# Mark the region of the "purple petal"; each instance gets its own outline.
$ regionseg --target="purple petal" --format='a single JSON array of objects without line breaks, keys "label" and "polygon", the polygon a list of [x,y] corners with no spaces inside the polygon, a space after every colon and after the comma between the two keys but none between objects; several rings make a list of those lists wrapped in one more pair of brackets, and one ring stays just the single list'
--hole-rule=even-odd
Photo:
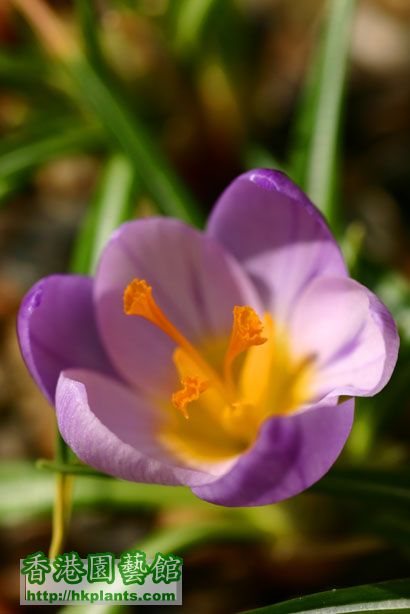
[{"label": "purple petal", "polygon": [[162,331],[140,317],[123,315],[123,292],[133,278],[143,278],[152,286],[154,298],[173,324],[193,343],[222,335],[228,335],[232,322],[232,312],[234,305],[248,304],[260,310],[259,299],[250,281],[233,258],[213,240],[179,221],[165,218],[150,218],[125,224],[115,233],[103,252],[96,277],[95,291],[99,328],[109,355],[120,372],[128,382],[142,390],[154,390],[168,395],[174,384],[175,370],[172,365],[171,357],[174,345]]},{"label": "purple petal", "polygon": [[158,416],[154,407],[136,393],[117,381],[92,371],[80,370],[69,370],[62,373],[58,382],[56,394],[56,406],[58,423],[61,434],[70,447],[82,461],[103,472],[125,480],[150,483],[198,485],[210,480],[213,476],[173,464],[171,459],[165,460],[165,453],[155,441],[155,428]]},{"label": "purple petal", "polygon": [[286,417],[275,417],[265,422],[254,446],[248,453],[244,454],[232,469],[221,478],[211,483],[193,488],[194,494],[207,501],[226,506],[255,506],[275,503],[293,496],[303,491],[321,478],[331,467],[339,455],[350,432],[354,411],[354,401],[351,399],[339,405],[318,405],[298,414]]},{"label": "purple petal", "polygon": [[23,299],[18,316],[17,329],[22,354],[30,373],[49,400],[53,405],[57,381],[61,371],[70,367],[89,368],[106,373],[112,373],[112,368],[101,343],[95,320],[92,292],[93,280],[87,277],[68,275],[54,275],[43,279],[33,286]]},{"label": "purple petal", "polygon": [[276,319],[284,320],[298,296],[313,278],[324,274],[346,276],[346,270],[341,253],[321,214],[295,184],[281,172],[268,170],[253,170],[242,175],[233,181],[219,199],[210,217],[207,233],[225,246],[243,265],[255,283],[264,299],[266,307],[275,314]]},{"label": "purple petal", "polygon": [[388,310],[374,294],[357,282],[348,278],[324,278],[314,280],[297,303],[290,325],[290,329],[294,348],[302,355],[311,355],[315,357],[317,371],[315,389],[317,397],[341,395],[366,396],[374,395],[383,388],[390,378],[397,359],[399,340],[395,324]]}]

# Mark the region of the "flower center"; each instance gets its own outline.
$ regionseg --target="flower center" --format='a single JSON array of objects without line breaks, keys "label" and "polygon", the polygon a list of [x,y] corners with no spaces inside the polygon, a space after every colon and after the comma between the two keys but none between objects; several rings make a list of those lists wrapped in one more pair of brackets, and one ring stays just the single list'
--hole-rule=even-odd
[{"label": "flower center", "polygon": [[[198,400],[199,396],[211,386],[215,387],[229,404],[234,403],[236,394],[232,370],[235,359],[242,353],[251,347],[265,343],[267,339],[261,337],[263,325],[255,311],[250,306],[235,306],[233,310],[234,317],[230,340],[224,362],[224,378],[220,376],[201,354],[170,321],[158,305],[153,297],[152,288],[145,280],[134,279],[127,287],[124,293],[124,312],[128,315],[136,315],[145,318],[165,332],[177,345],[177,353],[173,358],[181,377],[182,388],[172,395],[172,404],[181,411],[185,418],[189,418],[187,407],[189,403]],[[182,353],[186,355],[185,364],[183,364],[184,359]]]},{"label": "flower center", "polygon": [[166,405],[174,407],[174,414],[168,412],[168,424],[163,440],[182,458],[192,461],[193,457],[199,460],[219,460],[233,457],[248,448],[256,437],[260,425],[269,415],[289,413],[307,400],[312,362],[304,360],[295,361],[290,354],[286,336],[277,333],[271,315],[265,314],[263,322],[251,306],[234,306],[231,334],[222,343],[225,347],[222,351],[218,350],[218,360],[209,360],[204,344],[198,349],[175,327],[155,301],[152,288],[144,279],[134,279],[126,288],[124,294],[124,314],[143,317],[158,327],[172,339],[177,346],[173,354],[173,361],[180,378],[181,387],[174,392]]}]

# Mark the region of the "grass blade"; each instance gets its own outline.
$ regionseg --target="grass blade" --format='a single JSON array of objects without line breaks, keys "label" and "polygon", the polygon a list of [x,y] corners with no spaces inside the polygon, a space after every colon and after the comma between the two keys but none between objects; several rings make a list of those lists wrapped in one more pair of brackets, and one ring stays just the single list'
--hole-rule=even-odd
[{"label": "grass blade", "polygon": [[3,88],[9,88],[27,93],[40,93],[40,90],[44,90],[47,96],[51,96],[56,93],[47,64],[35,48],[25,49],[24,53],[18,54],[14,51],[10,51],[5,48],[0,48],[0,81]]},{"label": "grass blade", "polygon": [[267,168],[279,170],[286,173],[287,170],[265,147],[253,143],[248,145],[248,146],[245,150],[243,158],[243,163],[245,170],[249,170],[257,168]]},{"label": "grass blade", "polygon": [[83,43],[87,57],[92,64],[100,69],[104,69],[104,60],[101,49],[99,38],[99,32],[96,23],[97,16],[94,7],[93,0],[75,0],[76,11],[77,19],[81,28]]},{"label": "grass blade", "polygon": [[322,211],[332,226],[337,224],[335,201],[335,190],[339,132],[348,56],[351,25],[354,12],[355,0],[329,0],[329,9],[327,22],[319,50],[313,63],[302,98],[298,121],[296,123],[293,150],[290,156],[290,164],[292,177],[308,194],[312,200]]},{"label": "grass blade", "polygon": [[356,469],[335,469],[328,474],[312,487],[309,492],[314,492],[337,496],[350,497],[356,500],[371,501],[378,501],[390,505],[397,505],[410,507],[410,485],[409,472],[402,470],[399,472],[390,470],[374,469]]},{"label": "grass blade", "polygon": [[[188,488],[159,486],[146,484],[136,484],[107,478],[103,482],[101,477],[94,477],[90,474],[86,477],[74,481],[73,502],[74,510],[85,509],[97,509],[103,507],[109,509],[157,509],[169,506],[176,507],[199,507],[214,509],[211,505],[204,502],[194,496]],[[9,462],[0,464],[0,527],[16,526],[27,521],[31,521],[35,518],[47,516],[51,513],[54,501],[54,473],[46,471],[41,471],[34,467],[32,463],[22,461],[13,463]],[[31,506],[26,506],[29,499]]]},{"label": "grass blade", "polygon": [[82,227],[78,235],[73,254],[71,266],[72,272],[94,274],[101,251],[113,230],[126,220],[131,218],[135,207],[135,199],[137,188],[136,174],[133,167],[127,158],[120,154],[112,156],[108,162]]},{"label": "grass blade", "polygon": [[24,15],[38,35],[45,48],[53,58],[65,68],[73,86],[73,95],[97,118],[113,141],[130,160],[145,186],[162,212],[182,219],[191,223],[200,225],[203,217],[187,189],[172,170],[165,157],[155,144],[143,123],[134,115],[120,89],[92,65],[81,53],[74,38],[58,16],[41,0],[31,0],[30,4],[22,0],[12,0],[13,5]]},{"label": "grass blade", "polygon": [[34,132],[29,130],[21,134],[12,136],[2,141],[0,149],[0,185],[12,184],[23,175],[31,172],[47,161],[56,159],[60,156],[91,150],[100,145],[100,135],[95,128],[77,125],[79,119],[66,118],[56,121],[52,121],[37,127]]},{"label": "grass blade", "polygon": [[243,614],[292,614],[301,613],[306,614],[310,613],[325,614],[351,614],[367,612],[408,612],[410,608],[410,582],[407,578],[374,584],[370,584],[318,593],[258,609],[249,611]]},{"label": "grass blade", "polygon": [[197,225],[202,224],[202,217],[197,206],[188,191],[171,169],[168,163],[149,135],[145,127],[130,111],[126,103],[115,89],[98,74],[93,67],[84,58],[73,61],[67,61],[68,70],[76,86],[77,93],[82,99],[85,104],[98,118],[108,134],[130,160],[144,185],[163,213],[176,217]]},{"label": "grass blade", "polygon": [[174,15],[175,23],[175,29],[174,42],[176,50],[182,55],[187,57],[194,52],[201,43],[203,30],[206,26],[208,18],[214,7],[217,4],[215,0],[180,0],[180,2],[175,4],[176,15]]},{"label": "grass blade", "polygon": [[185,524],[181,526],[172,526],[152,534],[142,542],[139,542],[136,546],[151,556],[159,551],[163,553],[175,553],[180,554],[186,550],[197,546],[204,543],[234,541],[235,543],[247,541],[255,541],[255,539],[266,539],[266,534],[255,526],[242,522],[234,521],[230,520],[206,521],[200,521],[190,524]]}]

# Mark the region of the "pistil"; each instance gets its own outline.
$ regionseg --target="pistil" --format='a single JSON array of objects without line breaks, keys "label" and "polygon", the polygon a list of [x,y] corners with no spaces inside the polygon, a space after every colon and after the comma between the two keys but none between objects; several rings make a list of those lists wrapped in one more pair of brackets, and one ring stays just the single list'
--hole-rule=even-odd
[{"label": "pistil", "polygon": [[184,357],[189,357],[191,365],[204,376],[202,380],[217,388],[222,396],[226,399],[227,403],[232,401],[228,396],[226,387],[216,372],[202,356],[199,352],[174,325],[167,317],[158,305],[153,297],[152,288],[145,280],[139,279],[134,279],[127,287],[124,292],[124,311],[126,315],[134,315],[142,317],[154,324],[170,337],[176,344],[178,348],[182,349]]},{"label": "pistil", "polygon": [[216,388],[226,408],[234,408],[238,401],[238,393],[234,382],[233,365],[236,358],[251,347],[263,344],[268,340],[262,336],[263,325],[259,317],[250,306],[235,306],[233,310],[233,324],[227,351],[225,356],[222,379],[203,357],[200,353],[173,324],[158,305],[153,296],[152,288],[144,279],[134,279],[127,287],[124,292],[124,314],[143,317],[158,327],[176,343],[177,347],[173,356],[173,360],[180,375],[182,388],[172,395],[172,403],[187,420],[189,416],[187,406],[198,399],[210,387]]}]

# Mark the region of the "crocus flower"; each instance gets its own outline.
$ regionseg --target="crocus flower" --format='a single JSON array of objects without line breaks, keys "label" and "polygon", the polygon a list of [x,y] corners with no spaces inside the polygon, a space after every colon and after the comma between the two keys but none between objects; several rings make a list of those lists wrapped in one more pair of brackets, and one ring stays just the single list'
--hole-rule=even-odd
[{"label": "crocus flower", "polygon": [[22,354],[33,377],[55,407],[61,435],[82,461],[108,474],[132,481],[189,486],[198,497],[225,506],[263,505],[279,501],[305,490],[329,470],[344,446],[353,422],[354,396],[371,396],[381,390],[389,379],[396,362],[399,342],[395,324],[387,309],[373,293],[349,277],[340,251],[319,211],[286,176],[276,171],[254,170],[235,179],[218,200],[204,233],[174,219],[150,218],[125,223],[112,236],[102,254],[95,278],[72,275],[53,275],[38,282],[24,298],[17,321]]}]

